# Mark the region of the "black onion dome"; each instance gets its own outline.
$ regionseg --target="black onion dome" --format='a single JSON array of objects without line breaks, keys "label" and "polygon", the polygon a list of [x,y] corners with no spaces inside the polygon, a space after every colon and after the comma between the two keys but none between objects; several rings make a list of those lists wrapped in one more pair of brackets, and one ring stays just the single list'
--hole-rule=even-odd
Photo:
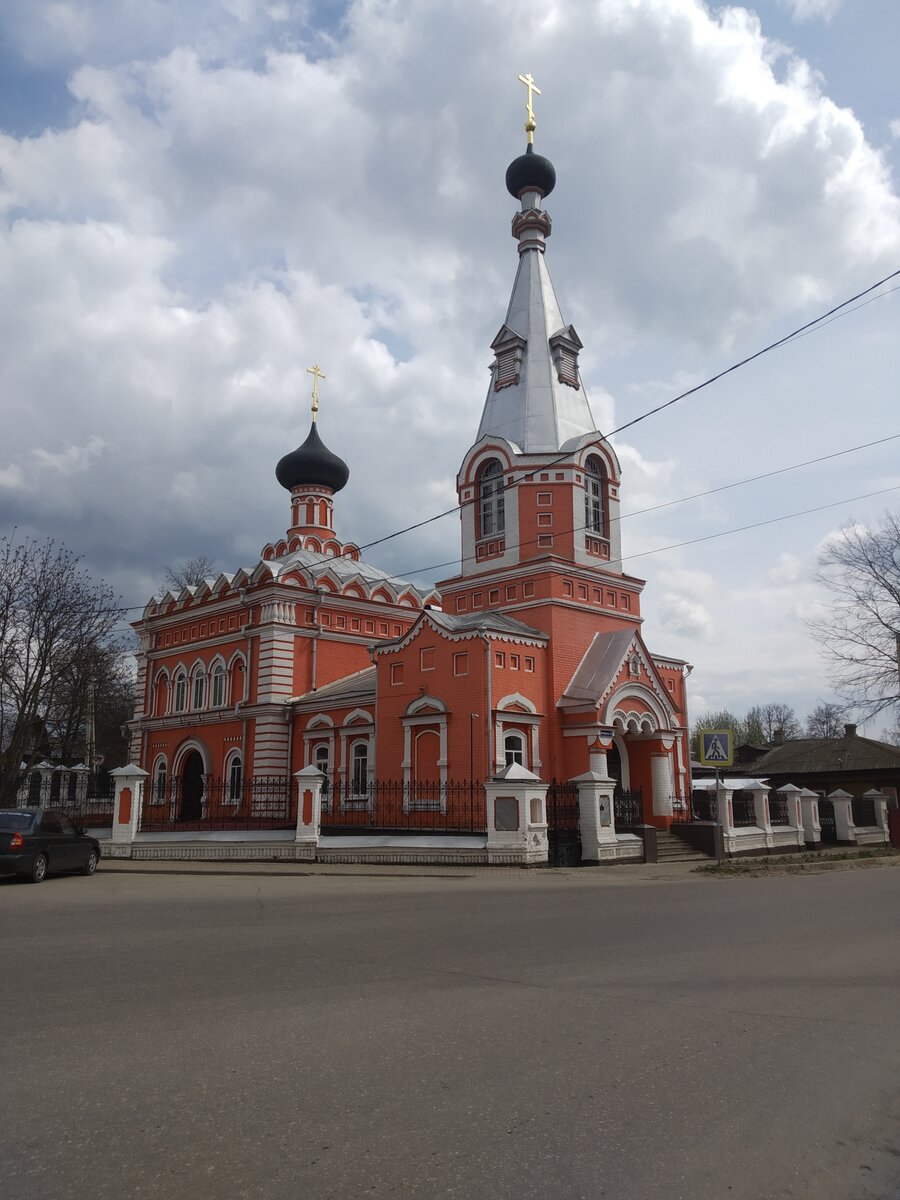
[{"label": "black onion dome", "polygon": [[556,180],[555,168],[549,159],[534,153],[533,146],[529,144],[524,155],[518,157],[509,166],[506,173],[506,186],[511,195],[518,199],[525,190],[538,190],[545,196],[549,195],[555,186]]},{"label": "black onion dome", "polygon": [[317,425],[313,422],[308,437],[300,447],[281,458],[276,467],[275,472],[278,482],[289,491],[295,487],[312,484],[328,487],[334,492],[341,490],[347,483],[349,476],[349,468],[343,460],[328,450],[319,436]]}]

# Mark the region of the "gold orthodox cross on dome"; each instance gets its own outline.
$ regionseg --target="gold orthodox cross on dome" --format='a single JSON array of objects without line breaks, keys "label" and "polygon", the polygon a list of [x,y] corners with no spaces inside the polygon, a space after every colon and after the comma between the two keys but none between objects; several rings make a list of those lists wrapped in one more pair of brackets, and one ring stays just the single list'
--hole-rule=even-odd
[{"label": "gold orthodox cross on dome", "polygon": [[307,369],[307,373],[312,374],[314,378],[312,393],[312,419],[315,424],[319,409],[318,384],[320,379],[325,380],[326,376],[322,373],[318,363]]},{"label": "gold orthodox cross on dome", "polygon": [[525,126],[525,130],[528,135],[528,143],[533,144],[536,125],[533,107],[533,94],[541,95],[541,91],[535,84],[532,74],[530,72],[526,75],[519,74],[518,79],[526,86],[527,92],[526,108],[527,114],[527,120]]}]

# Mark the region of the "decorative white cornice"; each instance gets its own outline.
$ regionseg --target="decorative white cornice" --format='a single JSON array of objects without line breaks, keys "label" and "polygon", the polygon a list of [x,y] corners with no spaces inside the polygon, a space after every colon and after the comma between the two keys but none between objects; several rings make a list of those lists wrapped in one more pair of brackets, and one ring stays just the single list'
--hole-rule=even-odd
[{"label": "decorative white cornice", "polygon": [[374,646],[372,653],[374,658],[406,649],[419,636],[426,624],[431,629],[449,642],[459,642],[478,639],[492,641],[500,641],[513,644],[539,648],[544,648],[549,640],[548,634],[533,638],[489,629],[449,630],[431,618],[427,609],[405,635],[386,644]]}]

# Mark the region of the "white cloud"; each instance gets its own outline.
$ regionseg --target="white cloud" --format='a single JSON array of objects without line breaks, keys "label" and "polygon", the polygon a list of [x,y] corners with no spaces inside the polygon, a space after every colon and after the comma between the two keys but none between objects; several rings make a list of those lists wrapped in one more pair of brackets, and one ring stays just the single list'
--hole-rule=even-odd
[{"label": "white cloud", "polygon": [[[501,323],[516,263],[502,172],[524,141],[515,78],[526,60],[542,85],[537,140],[559,171],[548,257],[566,315],[580,330],[595,419],[606,430],[704,377],[730,344],[831,300],[867,281],[900,254],[900,208],[886,164],[851,112],[834,105],[811,70],[766,39],[756,17],[740,8],[712,12],[698,0],[547,4],[532,0],[456,5],[355,3],[341,29],[311,26],[304,6],[204,0],[177,9],[98,0],[38,6],[20,0],[11,7],[10,39],[31,62],[67,64],[73,98],[72,122],[30,138],[0,136],[0,387],[9,411],[1,482],[7,514],[35,532],[56,531],[136,600],[165,562],[205,551],[226,567],[248,562],[287,522],[286,500],[273,478],[274,462],[306,436],[309,362],[323,362],[321,434],[351,466],[351,483],[335,505],[341,535],[363,542],[451,505],[455,471],[478,426],[491,338]],[[624,472],[623,509],[631,512],[703,489],[717,464],[715,437],[726,439],[725,478],[747,472],[749,429],[765,428],[764,387],[730,408],[725,387],[615,439]],[[711,631],[731,637],[738,617],[767,654],[790,656],[797,631],[767,640],[779,617],[763,587],[741,594],[722,582],[726,551],[712,558],[637,560],[652,573],[647,610],[688,658],[694,638],[710,663]],[[623,522],[626,556],[723,525],[727,512],[715,500],[686,515],[676,508]],[[372,554],[389,569],[408,570],[451,559],[458,549],[458,523],[451,517]],[[779,427],[779,443],[790,448],[810,435],[795,381],[787,379],[779,422],[796,410],[799,430]],[[788,566],[782,561],[769,583],[783,602]],[[749,634],[732,638],[746,655]]]},{"label": "white cloud", "polygon": [[843,0],[783,0],[789,9],[795,21],[803,22],[815,19],[821,19],[828,21],[834,16],[843,3]]},{"label": "white cloud", "polygon": [[714,625],[712,617],[705,605],[678,593],[668,592],[663,594],[659,610],[660,622],[664,629],[680,635],[707,642],[714,634]]},{"label": "white cloud", "polygon": [[102,454],[107,447],[102,438],[93,435],[85,445],[70,445],[62,450],[54,451],[39,447],[32,450],[32,455],[38,466],[56,472],[61,475],[69,475],[86,472]]}]

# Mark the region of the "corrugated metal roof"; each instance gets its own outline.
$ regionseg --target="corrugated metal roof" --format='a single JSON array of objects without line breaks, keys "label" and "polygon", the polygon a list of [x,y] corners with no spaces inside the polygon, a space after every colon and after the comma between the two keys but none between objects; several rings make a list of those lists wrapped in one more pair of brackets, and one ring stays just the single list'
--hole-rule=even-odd
[{"label": "corrugated metal roof", "polygon": [[782,775],[788,773],[822,773],[885,770],[900,771],[900,748],[855,734],[838,738],[820,739],[792,739],[779,746],[773,747],[751,764],[754,772],[771,775]]}]

